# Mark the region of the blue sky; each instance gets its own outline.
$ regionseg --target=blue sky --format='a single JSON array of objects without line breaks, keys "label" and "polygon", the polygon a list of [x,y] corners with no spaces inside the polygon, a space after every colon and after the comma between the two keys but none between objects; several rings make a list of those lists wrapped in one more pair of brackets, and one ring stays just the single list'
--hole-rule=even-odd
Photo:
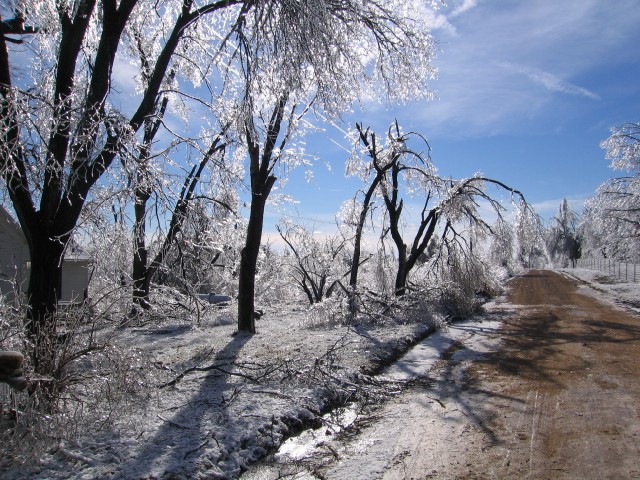
[{"label": "blue sky", "polygon": [[[557,211],[561,199],[567,197],[576,211],[601,182],[617,174],[610,169],[599,144],[610,135],[609,128],[629,121],[640,122],[640,4],[635,0],[492,0],[452,0],[440,8],[432,20],[440,51],[435,61],[439,71],[438,78],[431,83],[436,99],[386,109],[378,106],[357,110],[346,119],[351,123],[361,122],[383,133],[396,117],[404,129],[420,132],[428,138],[432,149],[432,158],[441,175],[457,178],[469,176],[478,171],[520,189],[543,217],[548,218]],[[332,220],[341,203],[352,196],[360,184],[356,180],[346,181],[343,176],[346,154],[331,143],[345,143],[341,132],[329,130],[322,137],[309,139],[309,150],[332,165],[332,172],[321,166],[315,169],[313,181],[307,183],[302,172],[295,172],[282,192],[293,195],[299,203],[287,211],[318,222],[316,228]],[[267,221],[277,221],[275,210]]]}]

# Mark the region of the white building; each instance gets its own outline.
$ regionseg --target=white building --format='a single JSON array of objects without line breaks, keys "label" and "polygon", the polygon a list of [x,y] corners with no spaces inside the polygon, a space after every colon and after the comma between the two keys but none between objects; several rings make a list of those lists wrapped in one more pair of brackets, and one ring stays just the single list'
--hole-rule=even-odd
[{"label": "white building", "polygon": [[[0,205],[0,293],[8,299],[14,299],[16,294],[19,295],[27,292],[28,288],[30,260],[28,245],[20,227],[4,207]],[[89,278],[91,263],[89,257],[78,255],[67,255],[64,260],[62,267],[62,287],[60,302],[65,303],[79,303],[87,299],[88,292]]]}]

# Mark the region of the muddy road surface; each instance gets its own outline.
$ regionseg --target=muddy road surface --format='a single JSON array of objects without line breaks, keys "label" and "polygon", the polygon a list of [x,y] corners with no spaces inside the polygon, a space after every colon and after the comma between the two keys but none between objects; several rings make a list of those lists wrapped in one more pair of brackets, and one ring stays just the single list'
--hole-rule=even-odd
[{"label": "muddy road surface", "polygon": [[464,424],[472,428],[473,434],[449,440],[465,446],[458,459],[448,456],[449,463],[439,465],[430,472],[425,464],[425,471],[407,470],[405,475],[392,475],[388,478],[468,478],[603,479],[640,478],[640,318],[598,300],[580,288],[577,282],[550,271],[532,271],[511,281],[508,302],[523,307],[506,316],[500,334],[503,343],[499,350],[466,368],[466,386],[460,394],[460,403],[467,408]]},{"label": "muddy road surface", "polygon": [[[351,435],[326,442],[326,456],[315,456],[296,470],[287,469],[295,478],[362,479],[640,479],[640,317],[597,299],[578,281],[551,271],[537,270],[511,280],[506,301],[491,308],[490,317],[500,316],[503,322],[499,329],[484,329],[481,322],[474,333],[475,343],[463,340],[450,343],[442,358],[423,373],[429,385],[409,390],[379,409],[372,418],[361,420]],[[476,353],[477,337],[483,335],[496,346]],[[284,475],[283,466],[274,470]]]},{"label": "muddy road surface", "polygon": [[495,409],[481,422],[490,434],[482,452],[470,450],[472,469],[455,474],[463,478],[544,478],[605,479],[640,478],[640,318],[602,302],[578,288],[577,282],[550,271],[533,271],[510,282],[509,302],[523,306],[518,315],[506,319],[501,334],[504,342],[501,350],[470,368],[470,379],[486,387],[486,400],[495,403]]}]

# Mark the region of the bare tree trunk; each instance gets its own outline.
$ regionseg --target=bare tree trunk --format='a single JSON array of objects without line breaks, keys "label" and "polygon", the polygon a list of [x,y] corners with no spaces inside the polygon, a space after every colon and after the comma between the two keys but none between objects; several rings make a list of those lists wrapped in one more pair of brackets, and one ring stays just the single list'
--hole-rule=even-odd
[{"label": "bare tree trunk", "polygon": [[360,262],[362,237],[364,230],[364,228],[372,197],[383,176],[383,175],[378,174],[374,180],[366,193],[356,229],[354,240],[354,248],[351,267],[349,285],[353,286],[357,285]]},{"label": "bare tree trunk", "polygon": [[253,193],[245,245],[241,253],[239,280],[238,313],[238,330],[255,333],[255,321],[254,317],[255,305],[255,280],[257,263],[262,235],[266,197]]},{"label": "bare tree trunk", "polygon": [[379,151],[376,142],[376,137],[375,133],[370,133],[369,128],[364,131],[361,124],[356,124],[362,144],[367,148],[368,154],[372,160],[372,165],[375,170],[376,174],[365,195],[356,230],[349,285],[353,287],[357,284],[360,263],[362,237],[367,216],[374,193],[384,178],[387,173],[395,164],[399,158],[397,155],[385,165],[381,167],[378,156]]},{"label": "bare tree trunk", "polygon": [[389,227],[398,255],[398,266],[395,283],[395,296],[405,295],[408,276],[420,257],[424,253],[433,234],[440,217],[437,208],[433,208],[426,214],[430,198],[430,193],[426,198],[423,209],[420,223],[410,248],[405,244],[400,231],[400,219],[403,208],[403,200],[399,198],[399,174],[405,167],[397,162],[393,167],[391,173],[391,187],[384,190],[383,195],[389,217]]},{"label": "bare tree trunk", "polygon": [[143,187],[137,187],[135,193],[134,213],[135,217],[134,226],[134,250],[132,270],[133,286],[133,303],[142,308],[147,310],[150,306],[149,298],[150,288],[150,278],[147,266],[148,264],[148,250],[146,244],[146,208],[147,202],[150,197],[150,192]]},{"label": "bare tree trunk", "polygon": [[364,224],[365,224],[373,196],[387,173],[399,160],[400,156],[396,154],[385,165],[381,165],[378,155],[380,152],[379,148],[376,144],[376,133],[369,132],[369,128],[363,130],[361,124],[356,124],[356,128],[360,136],[360,140],[367,149],[368,153],[371,158],[371,164],[375,170],[376,175],[364,195],[364,199],[356,228],[356,234],[353,243],[353,256],[351,264],[351,274],[349,277],[349,285],[353,287],[358,284],[358,274],[361,264],[360,259],[362,244],[362,236],[364,232]]},{"label": "bare tree trunk", "polygon": [[406,289],[407,277],[409,272],[407,260],[407,245],[400,241],[400,244],[396,243],[396,245],[398,252],[398,266],[396,274],[395,285],[395,296],[401,296],[406,293]]},{"label": "bare tree trunk", "polygon": [[[257,140],[257,133],[251,120],[245,126],[245,132],[249,157],[252,198],[249,220],[245,245],[241,253],[239,281],[238,308],[238,330],[255,333],[254,309],[255,305],[255,279],[257,263],[262,236],[265,206],[269,195],[277,178],[272,174],[273,170],[279,159],[279,155],[274,155],[274,150],[279,137],[288,96],[284,95],[274,108],[266,130],[266,136],[261,153]],[[284,148],[287,138],[286,134],[279,146],[280,152]]]},{"label": "bare tree trunk", "polygon": [[55,353],[52,346],[57,334],[57,320],[56,315],[57,303],[60,297],[62,280],[62,266],[64,246],[58,239],[40,238],[28,243],[35,246],[29,249],[31,262],[28,293],[27,327],[27,335],[33,346],[32,357],[34,371],[47,375],[52,373],[55,368]]}]

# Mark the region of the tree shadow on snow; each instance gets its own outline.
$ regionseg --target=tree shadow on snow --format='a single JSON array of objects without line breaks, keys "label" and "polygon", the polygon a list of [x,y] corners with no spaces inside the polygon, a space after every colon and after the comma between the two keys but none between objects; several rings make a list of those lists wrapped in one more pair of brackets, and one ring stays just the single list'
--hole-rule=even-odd
[{"label": "tree shadow on snow", "polygon": [[[203,376],[183,380],[170,388],[175,388],[185,393],[186,403],[180,404],[180,400],[173,401],[164,411],[157,414],[158,420],[162,423],[152,436],[142,439],[135,455],[121,466],[117,475],[123,478],[167,478],[181,477],[188,478],[196,471],[215,469],[218,462],[224,462],[234,437],[234,419],[230,418],[228,406],[233,402],[236,389],[233,376],[220,370],[212,369]],[[211,365],[225,365],[227,370],[232,370],[242,348],[253,336],[240,332],[221,350],[210,360]],[[200,380],[199,389],[191,395],[190,390],[193,380]]]}]

